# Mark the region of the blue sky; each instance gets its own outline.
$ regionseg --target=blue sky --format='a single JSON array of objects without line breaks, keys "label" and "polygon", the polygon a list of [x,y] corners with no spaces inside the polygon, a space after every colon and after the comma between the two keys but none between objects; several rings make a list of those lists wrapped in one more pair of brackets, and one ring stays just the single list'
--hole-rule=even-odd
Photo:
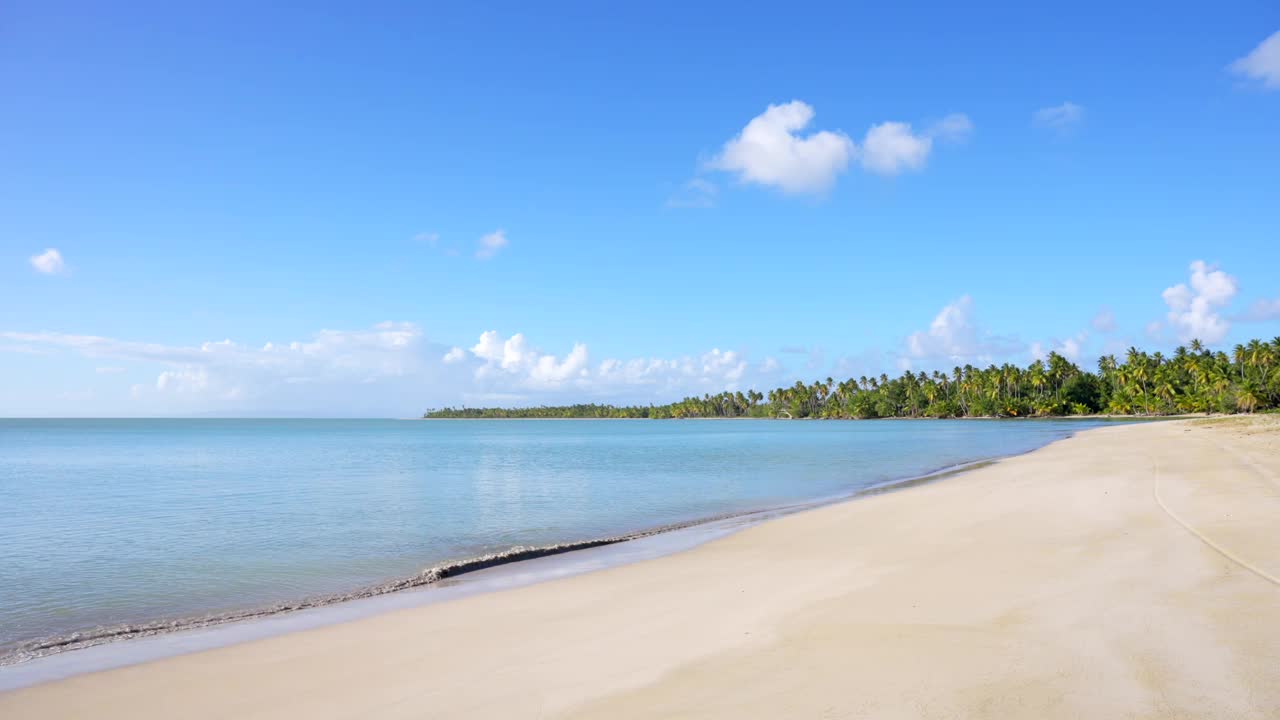
[{"label": "blue sky", "polygon": [[1065,9],[990,5],[811,6],[782,15],[775,6],[654,4],[605,11],[587,4],[264,8],[260,2],[185,9],[170,4],[6,3],[0,41],[0,415],[407,414],[446,404],[673,400],[681,395],[820,377],[1015,361],[1058,348],[1086,363],[1128,344],[1164,350],[1195,334],[1218,346],[1280,334],[1280,7],[1268,2],[1209,5],[1076,3]]}]

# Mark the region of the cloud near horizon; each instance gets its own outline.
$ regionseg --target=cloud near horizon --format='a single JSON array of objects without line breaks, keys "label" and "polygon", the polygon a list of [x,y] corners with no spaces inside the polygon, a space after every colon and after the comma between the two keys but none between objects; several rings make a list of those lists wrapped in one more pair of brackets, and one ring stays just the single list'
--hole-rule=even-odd
[{"label": "cloud near horizon", "polygon": [[667,402],[687,395],[742,389],[780,380],[781,366],[772,357],[754,364],[742,353],[715,348],[699,355],[670,358],[635,358],[627,360],[608,358],[593,364],[586,344],[577,343],[563,356],[543,352],[532,345],[521,332],[504,338],[496,331],[485,331],[468,351],[454,346],[443,356],[444,360],[461,365],[471,371],[474,382],[472,397],[527,397],[531,394],[570,392],[566,397],[579,401],[584,398],[639,398],[639,402]]},{"label": "cloud near horizon", "polygon": [[130,409],[123,414],[166,414],[270,411],[287,413],[338,414],[413,416],[432,406],[487,403],[623,402],[628,403],[668,402],[687,395],[780,384],[784,369],[771,357],[755,363],[739,352],[714,349],[701,354],[669,358],[591,359],[587,346],[578,342],[563,356],[538,350],[521,332],[504,338],[495,331],[484,332],[469,350],[428,341],[417,323],[383,322],[363,331],[321,330],[307,340],[251,346],[228,339],[187,346],[132,341],[100,336],[50,332],[0,332],[0,352],[19,346],[41,352],[67,351],[95,361],[113,360],[127,367],[112,366],[109,372],[86,368],[86,375],[99,375],[99,382],[117,384],[118,396],[127,399]]},{"label": "cloud near horizon", "polygon": [[[1231,323],[1220,311],[1230,304],[1238,292],[1238,283],[1234,277],[1200,260],[1194,260],[1189,267],[1190,273],[1189,283],[1180,283],[1163,290],[1162,297],[1168,308],[1166,319],[1167,326],[1181,343],[1197,339],[1207,344],[1216,344],[1226,337],[1230,329]],[[1148,334],[1158,334],[1162,328],[1159,324],[1148,325]]]},{"label": "cloud near horizon", "polygon": [[[420,358],[423,339],[415,324],[386,322],[362,331],[321,330],[306,341],[271,343],[254,348],[228,339],[187,346],[132,341],[100,336],[50,332],[1,332],[0,341],[19,343],[45,351],[66,350],[90,359],[123,361],[133,367],[113,368],[110,375],[121,376],[120,383],[129,383],[130,396],[138,410],[204,411],[232,407],[264,406],[276,409],[313,409],[318,399],[335,404],[348,403],[357,409],[395,398],[386,381],[416,375],[432,370]],[[154,378],[138,383],[138,378]]]},{"label": "cloud near horizon", "polygon": [[[1069,337],[1029,343],[990,331],[979,322],[973,297],[964,294],[943,306],[925,328],[904,336],[897,350],[886,353],[873,348],[829,359],[820,346],[785,346],[778,351],[797,360],[789,369],[772,356],[754,359],[739,351],[716,348],[700,353],[670,357],[594,358],[586,343],[575,343],[563,353],[543,351],[521,332],[504,335],[495,330],[484,331],[472,345],[451,346],[431,341],[416,322],[385,322],[359,330],[320,330],[304,340],[253,345],[226,339],[191,345],[174,345],[59,332],[0,332],[0,351],[42,356],[62,352],[86,358],[82,375],[87,388],[49,386],[40,411],[99,415],[276,414],[410,416],[430,407],[493,404],[518,405],[599,402],[627,404],[666,403],[688,395],[753,388],[762,390],[827,375],[879,374],[884,364],[903,370],[947,370],[961,364],[985,365],[1044,358],[1052,351],[1085,365],[1099,342],[1103,352],[1115,352],[1129,342],[1106,307],[1097,312],[1080,331]],[[1189,264],[1189,278],[1162,291],[1168,314],[1148,327],[1148,335],[1161,342],[1175,336],[1180,343],[1197,338],[1212,346],[1225,340],[1232,322],[1268,322],[1280,318],[1280,298],[1256,300],[1243,314],[1225,315],[1239,291],[1235,277],[1198,259]]]},{"label": "cloud near horizon", "polygon": [[942,369],[947,365],[962,365],[967,364],[984,365],[1025,350],[1026,346],[1014,338],[995,335],[979,325],[975,318],[973,298],[966,294],[943,307],[926,330],[917,331],[907,336],[897,363],[900,370],[913,369],[923,364],[935,369]]}]

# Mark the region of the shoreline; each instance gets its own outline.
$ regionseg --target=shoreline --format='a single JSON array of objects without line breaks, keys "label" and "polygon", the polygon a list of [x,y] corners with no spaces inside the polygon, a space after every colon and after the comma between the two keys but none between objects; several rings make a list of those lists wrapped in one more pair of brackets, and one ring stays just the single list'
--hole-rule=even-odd
[{"label": "shoreline", "polygon": [[[66,663],[79,670],[55,673],[52,679],[45,673],[18,670],[67,654],[194,632],[227,630],[232,636],[237,626],[357,604],[363,601],[437,588],[445,581],[463,583],[479,572],[509,569],[515,572],[533,561],[571,555],[685,533],[706,532],[706,537],[690,542],[673,541],[666,549],[653,554],[639,553],[642,559],[652,559],[687,549],[724,534],[779,517],[934,482],[1040,449],[1034,448],[1023,453],[991,457],[940,467],[918,475],[892,479],[848,492],[786,504],[715,515],[651,527],[611,536],[535,546],[517,546],[505,551],[438,563],[414,574],[342,592],[311,596],[268,606],[92,628],[0,646],[0,692],[78,674],[134,664],[105,657],[91,663]],[[545,577],[526,578],[519,584],[496,581],[495,590],[536,583],[566,575],[559,567],[549,567]],[[230,636],[225,643],[211,637],[196,649],[209,649],[237,643],[242,640]],[[624,556],[619,561],[589,568],[616,567],[640,560]],[[177,652],[150,654],[148,661],[192,651],[188,648]],[[281,633],[248,633],[250,640],[274,636]],[[331,624],[322,620],[307,627]],[[436,602],[434,597],[420,604]],[[732,529],[716,533],[729,525]],[[127,648],[120,653],[128,658]]]},{"label": "shoreline", "polygon": [[[991,718],[1023,717],[1280,718],[1280,532],[1280,417],[1108,425],[936,482],[796,512],[738,529],[680,552],[542,582],[389,612],[0,693],[0,716],[66,718],[382,717],[730,718],[757,717]],[[526,562],[541,563],[610,549],[602,548]]]}]

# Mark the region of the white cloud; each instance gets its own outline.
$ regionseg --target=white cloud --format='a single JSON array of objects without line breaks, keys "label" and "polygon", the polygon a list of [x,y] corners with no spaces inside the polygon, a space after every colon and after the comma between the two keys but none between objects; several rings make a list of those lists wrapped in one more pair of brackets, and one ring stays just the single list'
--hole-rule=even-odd
[{"label": "white cloud", "polygon": [[414,236],[415,241],[434,248],[439,244],[440,236],[438,233],[432,232],[423,232]]},{"label": "white cloud", "polygon": [[1233,72],[1259,82],[1267,89],[1280,89],[1280,31],[1277,31],[1264,40],[1247,55],[1233,62],[1228,68]]},{"label": "white cloud", "polygon": [[536,386],[545,387],[557,387],[564,382],[575,378],[584,377],[588,374],[587,367],[588,357],[587,346],[581,343],[575,343],[570,353],[562,360],[557,359],[554,355],[541,355],[529,370],[529,378]]},{"label": "white cloud", "polygon": [[499,229],[480,238],[478,242],[478,248],[475,254],[476,258],[482,260],[487,260],[492,258],[508,245],[509,243],[504,230]]},{"label": "white cloud", "polygon": [[58,249],[54,248],[48,248],[43,253],[30,257],[29,261],[33,268],[41,273],[48,274],[57,274],[65,271],[65,263],[62,255]]},{"label": "white cloud", "polygon": [[964,295],[943,308],[934,319],[927,330],[912,333],[905,341],[905,351],[898,359],[899,369],[909,369],[920,363],[990,363],[995,357],[1009,354],[1025,347],[1010,339],[991,334],[977,324],[974,317],[972,297]]},{"label": "white cloud", "polygon": [[475,378],[480,382],[494,381],[508,389],[549,389],[561,387],[570,380],[586,378],[589,374],[587,370],[588,357],[587,346],[577,342],[569,354],[561,359],[551,354],[545,354],[531,347],[522,333],[516,333],[504,341],[496,331],[488,331],[481,334],[478,344],[472,347],[471,353],[483,363],[475,371]]},{"label": "white cloud", "polygon": [[1273,299],[1260,299],[1254,302],[1245,313],[1234,318],[1244,322],[1261,322],[1280,319],[1280,297]]},{"label": "white cloud", "polygon": [[752,119],[737,136],[725,144],[721,153],[709,162],[710,168],[736,173],[741,181],[775,187],[787,193],[823,193],[833,185],[837,176],[845,171],[855,152],[854,142],[842,132],[820,131],[802,137],[797,133],[809,125],[814,115],[814,108],[801,101],[795,100],[785,104],[771,105],[760,115]]},{"label": "white cloud", "polygon": [[885,122],[870,128],[864,138],[861,161],[864,168],[869,171],[884,175],[893,175],[908,170],[917,170],[923,167],[932,147],[932,138],[927,135],[914,135],[910,124],[899,122]]},{"label": "white cloud", "polygon": [[935,141],[961,142],[973,132],[973,124],[966,114],[951,113],[918,134],[909,123],[892,121],[871,126],[863,139],[861,148],[844,132],[819,131],[803,137],[797,134],[808,126],[814,115],[813,107],[797,100],[782,105],[770,105],[765,112],[750,121],[738,136],[726,143],[721,153],[706,164],[708,168],[736,173],[740,181],[775,187],[785,192],[822,194],[831,188],[837,178],[860,153],[860,163],[865,170],[885,176],[923,168]]},{"label": "white cloud", "polygon": [[517,367],[523,363],[528,354],[525,338],[522,333],[516,333],[504,342],[496,331],[487,331],[481,334],[478,344],[471,348],[472,354],[484,361],[496,364],[504,369]]},{"label": "white cloud", "polygon": [[1066,131],[1076,126],[1083,120],[1084,108],[1070,101],[1066,101],[1060,105],[1043,108],[1035,112],[1033,116],[1034,125],[1059,131]]},{"label": "white cloud", "polygon": [[1239,289],[1235,278],[1196,259],[1190,265],[1190,284],[1178,284],[1163,291],[1162,296],[1169,309],[1166,318],[1169,327],[1181,342],[1198,339],[1207,344],[1219,343],[1227,334],[1231,323],[1217,311],[1229,304]]},{"label": "white cloud", "polygon": [[454,346],[443,356],[442,361],[447,364],[451,364],[459,362],[465,359],[466,353],[462,348]]},{"label": "white cloud", "polygon": [[883,175],[895,175],[908,170],[918,170],[924,167],[936,141],[960,142],[968,138],[974,127],[968,116],[960,113],[952,113],[920,133],[915,133],[910,124],[901,122],[887,122],[872,126],[865,135],[861,151],[861,162],[865,170]]},{"label": "white cloud", "polygon": [[1113,332],[1117,328],[1115,315],[1111,309],[1103,307],[1099,310],[1091,320],[1092,327],[1097,331],[1105,334]]}]

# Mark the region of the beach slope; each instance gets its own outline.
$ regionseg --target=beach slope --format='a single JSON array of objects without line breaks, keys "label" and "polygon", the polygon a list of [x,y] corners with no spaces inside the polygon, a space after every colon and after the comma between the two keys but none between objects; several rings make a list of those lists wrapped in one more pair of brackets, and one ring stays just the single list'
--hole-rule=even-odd
[{"label": "beach slope", "polygon": [[943,481],[782,517],[676,555],[579,576],[64,680],[0,695],[0,718],[196,718],[669,717],[1072,718],[1280,718],[1280,422],[1274,417],[1107,426]]}]

